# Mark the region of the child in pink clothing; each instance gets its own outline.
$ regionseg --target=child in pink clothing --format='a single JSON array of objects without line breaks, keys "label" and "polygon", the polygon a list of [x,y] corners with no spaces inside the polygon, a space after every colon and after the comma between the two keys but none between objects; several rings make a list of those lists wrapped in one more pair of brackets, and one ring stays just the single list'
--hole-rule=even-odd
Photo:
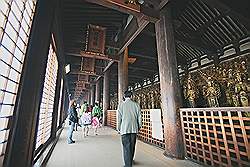
[{"label": "child in pink clothing", "polygon": [[96,113],[92,119],[92,126],[95,130],[94,129],[95,135],[99,135],[97,133],[97,130],[100,125],[99,119],[98,118]]}]

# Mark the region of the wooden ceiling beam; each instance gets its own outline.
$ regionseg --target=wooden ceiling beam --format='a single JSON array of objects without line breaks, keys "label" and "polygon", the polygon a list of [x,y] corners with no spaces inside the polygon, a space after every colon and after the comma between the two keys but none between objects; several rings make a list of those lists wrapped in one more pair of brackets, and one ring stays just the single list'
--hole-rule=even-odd
[{"label": "wooden ceiling beam", "polygon": [[84,57],[93,58],[97,59],[108,60],[119,61],[119,60],[116,56],[110,55],[94,54],[93,54],[89,52],[84,51],[80,51],[80,54],[75,53],[71,53],[67,52],[66,55],[69,56]]},{"label": "wooden ceiling beam", "polygon": [[155,56],[151,56],[137,53],[133,52],[129,52],[129,56],[132,57],[134,56],[138,58],[143,58],[151,60],[157,61],[157,57]]},{"label": "wooden ceiling beam", "polygon": [[149,23],[149,21],[148,21],[143,18],[139,18],[133,17],[133,19],[132,19],[127,27],[122,33],[119,38],[118,43],[120,46],[120,50],[118,51],[118,55],[122,54],[126,47],[128,47],[132,42],[142,31]]},{"label": "wooden ceiling beam", "polygon": [[122,2],[118,3],[114,2],[116,1],[108,0],[84,0],[90,3],[98,4],[99,5],[112,9],[116,10],[123,13],[130,14],[137,17],[142,17],[147,20],[151,22],[156,22],[159,18],[159,11],[156,10],[143,5],[139,5],[141,6],[137,9],[133,8],[130,8],[126,5],[121,5]]},{"label": "wooden ceiling beam", "polygon": [[98,76],[102,76],[102,74],[97,73],[99,74],[95,73],[89,73],[81,71],[72,71],[68,73],[71,75],[85,75]]},{"label": "wooden ceiling beam", "polygon": [[108,60],[112,60],[118,62],[119,60],[118,56],[110,55],[106,55],[98,53],[87,52],[85,51],[81,51],[80,54],[82,57],[94,58],[97,59]]},{"label": "wooden ceiling beam", "polygon": [[128,68],[131,70],[143,71],[148,72],[155,73],[159,71],[151,68],[151,69],[146,68],[138,67],[129,66]]}]

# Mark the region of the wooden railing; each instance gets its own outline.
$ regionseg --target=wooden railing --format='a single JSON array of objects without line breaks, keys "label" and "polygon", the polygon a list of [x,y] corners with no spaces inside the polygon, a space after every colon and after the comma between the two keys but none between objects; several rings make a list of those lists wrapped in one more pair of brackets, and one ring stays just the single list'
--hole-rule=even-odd
[{"label": "wooden railing", "polygon": [[[152,137],[152,124],[150,120],[150,110],[148,109],[144,109],[140,112],[142,112],[142,126],[138,135],[138,138],[143,141],[148,143],[152,144],[161,148],[165,148],[164,140],[160,140]],[[107,125],[115,129],[116,127],[116,110],[108,110],[107,113]]]},{"label": "wooden railing", "polygon": [[184,143],[186,151],[186,157],[193,159],[207,165],[216,166],[234,166],[245,167],[250,166],[250,118],[248,114],[250,114],[250,107],[240,108],[232,108],[227,107],[223,108],[203,108],[199,109],[195,108],[181,109],[182,127],[183,131]]},{"label": "wooden railing", "polygon": [[[249,118],[250,111],[250,107],[234,108],[224,107],[226,108],[194,108],[182,109],[180,110],[182,122],[183,135],[185,148],[186,157],[207,165],[214,166],[233,166],[246,167],[250,166],[250,116]],[[143,141],[163,148],[165,147],[164,140],[157,140],[152,137],[152,124],[150,120],[150,110],[145,108],[142,112],[142,127],[138,135],[138,138]],[[115,128],[116,126],[116,110],[108,110],[108,126]]]},{"label": "wooden railing", "polygon": [[[157,139],[152,137],[152,123],[150,119],[150,109],[144,109],[140,112],[142,112],[142,126],[139,132],[138,137],[141,140],[148,143],[152,144],[161,148],[165,148],[165,143],[164,139],[162,140]],[[162,125],[163,127],[163,124]],[[164,130],[164,127],[163,128]]]},{"label": "wooden railing", "polygon": [[116,120],[116,110],[108,110],[107,113],[107,124],[108,126],[114,128],[112,129],[116,129],[116,123],[117,125]]}]

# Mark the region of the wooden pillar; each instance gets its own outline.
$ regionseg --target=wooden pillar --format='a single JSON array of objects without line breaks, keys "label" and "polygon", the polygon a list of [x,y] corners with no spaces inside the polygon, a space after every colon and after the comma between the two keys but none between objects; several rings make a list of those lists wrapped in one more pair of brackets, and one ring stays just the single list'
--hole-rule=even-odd
[{"label": "wooden pillar", "polygon": [[128,48],[127,46],[124,52],[123,61],[123,92],[125,92],[127,90],[128,86]]},{"label": "wooden pillar", "polygon": [[95,101],[95,85],[92,85],[90,92],[91,96],[91,100],[90,105],[94,105]]},{"label": "wooden pillar", "polygon": [[169,4],[160,11],[160,20],[155,24],[157,45],[158,58],[160,81],[161,94],[161,98],[162,104],[161,104],[163,115],[164,128],[165,144],[165,155],[171,157],[183,159],[184,157],[184,146],[182,137],[182,133],[180,115],[179,111],[181,103],[179,82],[178,77],[176,56],[174,34],[173,25],[173,21],[171,17],[171,12]]},{"label": "wooden pillar", "polygon": [[109,84],[110,76],[110,70],[108,70],[104,73],[103,92],[103,124],[106,125],[107,117],[107,111],[109,108],[109,101],[110,95],[109,91],[110,85],[109,86],[110,82]]},{"label": "wooden pillar", "polygon": [[123,95],[126,90],[128,86],[128,48],[126,48],[123,55],[120,55],[120,59],[118,63],[118,103],[120,103],[122,101]]},{"label": "wooden pillar", "polygon": [[99,105],[100,103],[100,94],[101,96],[100,91],[100,81],[101,83],[100,78],[96,83],[95,96],[97,102],[98,100]]},{"label": "wooden pillar", "polygon": [[7,167],[27,167],[32,166],[33,157],[35,148],[38,119],[42,92],[45,75],[49,47],[51,36],[51,30],[54,17],[54,13],[58,0],[43,0],[37,2],[37,6],[34,18],[28,45],[20,83],[21,83],[19,88],[15,107],[14,112],[11,130],[9,136],[9,141],[7,147],[7,154],[5,155],[4,166]]},{"label": "wooden pillar", "polygon": [[91,90],[88,90],[88,103],[90,106],[91,102]]}]

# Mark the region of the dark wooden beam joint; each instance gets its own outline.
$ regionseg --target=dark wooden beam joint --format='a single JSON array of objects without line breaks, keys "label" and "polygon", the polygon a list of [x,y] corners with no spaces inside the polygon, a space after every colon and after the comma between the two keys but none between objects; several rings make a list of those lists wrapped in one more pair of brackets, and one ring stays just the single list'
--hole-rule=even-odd
[{"label": "dark wooden beam joint", "polygon": [[119,47],[120,45],[120,50],[118,51],[118,55],[122,54],[122,53],[125,49],[125,48],[129,46],[132,42],[149,23],[149,22],[142,18],[138,18],[134,17],[131,21],[127,27],[122,33],[119,38],[118,43]]}]

